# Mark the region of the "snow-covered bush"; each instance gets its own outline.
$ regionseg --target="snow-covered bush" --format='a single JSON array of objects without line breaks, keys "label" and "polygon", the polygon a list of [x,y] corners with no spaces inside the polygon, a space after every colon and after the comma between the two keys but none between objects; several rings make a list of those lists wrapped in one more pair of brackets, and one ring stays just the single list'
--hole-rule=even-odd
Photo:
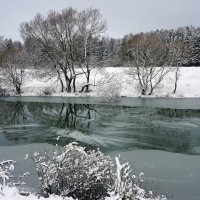
[{"label": "snow-covered bush", "polygon": [[[110,157],[97,150],[86,151],[83,147],[79,146],[75,143],[71,143],[63,148],[57,148],[53,155],[51,154],[35,152],[32,158],[35,162],[39,177],[40,185],[40,193],[42,196],[52,200],[57,199],[74,200],[72,199],[83,200],[97,199],[100,200],[166,200],[165,196],[154,196],[152,191],[146,191],[143,187],[143,172],[137,177],[133,174],[129,163],[121,164],[118,156],[114,160]],[[0,162],[0,199],[34,199],[38,199],[37,195],[22,192],[14,186],[24,183],[20,181],[15,182],[15,177],[11,176],[10,172],[14,169],[15,161],[10,160]],[[16,178],[21,180],[30,173],[24,173],[24,174]],[[29,157],[26,154],[26,159]]]},{"label": "snow-covered bush", "polygon": [[46,153],[43,154],[37,153],[34,154],[33,158],[35,162],[38,173],[41,186],[40,185],[42,195],[47,196],[50,194],[54,194],[64,196],[69,196],[75,198],[88,200],[91,199],[101,199],[108,195],[108,191],[112,186],[114,184],[113,163],[112,159],[108,156],[106,156],[98,150],[99,151],[90,151],[86,152],[84,148],[73,144],[68,144],[70,145],[65,146],[61,153],[59,150],[55,151],[52,158]]},{"label": "snow-covered bush", "polygon": [[147,192],[142,187],[143,179],[142,181],[143,172],[137,177],[133,174],[129,163],[121,164],[118,157],[115,158],[115,161],[110,157],[97,150],[86,151],[85,148],[79,146],[74,143],[72,143],[61,149],[56,150],[52,156],[46,153],[40,154],[42,153],[36,152],[32,157],[36,164],[40,182],[41,195],[47,197],[52,194],[71,197],[75,199],[84,200],[96,199],[101,200],[105,199],[110,200],[121,200],[125,199],[130,200],[144,200],[148,199],[155,200],[165,200],[165,197],[153,197],[152,192]]}]

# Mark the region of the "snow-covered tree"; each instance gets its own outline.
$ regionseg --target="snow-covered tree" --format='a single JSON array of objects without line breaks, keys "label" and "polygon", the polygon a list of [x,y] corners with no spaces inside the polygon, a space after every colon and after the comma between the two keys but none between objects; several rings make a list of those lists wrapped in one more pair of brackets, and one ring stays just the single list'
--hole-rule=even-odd
[{"label": "snow-covered tree", "polygon": [[191,65],[198,66],[200,65],[200,32],[197,34],[195,34],[197,35],[193,37],[191,43]]}]

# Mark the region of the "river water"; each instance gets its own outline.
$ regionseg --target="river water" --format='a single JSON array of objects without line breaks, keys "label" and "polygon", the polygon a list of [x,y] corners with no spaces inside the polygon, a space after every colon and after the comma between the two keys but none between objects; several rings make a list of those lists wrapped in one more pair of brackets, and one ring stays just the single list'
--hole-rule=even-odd
[{"label": "river water", "polygon": [[[18,165],[17,172],[25,170],[34,172],[31,161],[24,162],[24,157],[26,153],[30,154],[36,151],[41,150],[52,149],[55,144],[62,146],[70,142],[76,141],[90,149],[94,149],[98,147],[104,152],[114,156],[119,154],[124,158],[133,164],[136,174],[141,171],[144,172],[147,179],[155,184],[161,192],[168,192],[174,196],[174,199],[181,200],[200,200],[200,194],[199,188],[200,182],[200,99],[181,99],[123,98],[120,102],[110,103],[103,103],[96,98],[69,98],[47,97],[9,97],[0,100],[0,160],[13,159],[18,161]],[[36,187],[36,176],[32,175],[27,182],[31,187]]]}]

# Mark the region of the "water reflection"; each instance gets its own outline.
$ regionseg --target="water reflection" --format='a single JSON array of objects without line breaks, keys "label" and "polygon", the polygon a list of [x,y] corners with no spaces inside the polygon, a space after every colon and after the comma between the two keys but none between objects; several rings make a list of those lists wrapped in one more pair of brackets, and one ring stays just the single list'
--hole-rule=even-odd
[{"label": "water reflection", "polygon": [[10,145],[46,142],[44,143],[56,144],[58,137],[61,146],[71,141],[78,141],[87,145],[91,148],[97,146],[102,148],[106,151],[123,151],[135,149],[155,149],[188,154],[200,154],[200,110],[191,110],[163,108],[139,107],[133,107],[93,104],[39,103],[8,102],[0,101],[0,145]]}]

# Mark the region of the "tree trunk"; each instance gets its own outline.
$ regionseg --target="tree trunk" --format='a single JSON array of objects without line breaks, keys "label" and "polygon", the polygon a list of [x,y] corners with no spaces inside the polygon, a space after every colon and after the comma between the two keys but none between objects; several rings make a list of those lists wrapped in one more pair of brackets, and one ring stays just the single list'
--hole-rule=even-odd
[{"label": "tree trunk", "polygon": [[63,79],[58,80],[60,81],[61,87],[61,92],[64,92],[64,84],[62,80]]},{"label": "tree trunk", "polygon": [[76,77],[74,77],[73,80],[73,91],[75,94],[76,90]]},{"label": "tree trunk", "polygon": [[66,85],[66,91],[70,93],[72,90],[71,85],[73,78],[72,77],[68,77],[68,76],[65,72],[64,74]]},{"label": "tree trunk", "polygon": [[90,84],[89,85],[90,79],[90,71],[88,71],[87,80],[87,84],[85,92],[89,92],[89,88]]},{"label": "tree trunk", "polygon": [[16,90],[16,94],[19,94],[17,95],[21,94],[21,86],[17,84],[15,86]]},{"label": "tree trunk", "polygon": [[152,88],[148,94],[149,95],[151,95],[153,91],[153,90]]},{"label": "tree trunk", "polygon": [[90,86],[88,85],[93,85],[91,84],[87,84],[81,87],[83,88],[79,91],[81,93],[85,90],[86,93],[88,91],[84,89],[86,89]]},{"label": "tree trunk", "polygon": [[152,82],[152,77],[150,77],[150,91],[148,95],[151,95],[154,89]]},{"label": "tree trunk", "polygon": [[57,71],[58,79],[60,81],[61,87],[61,92],[64,92],[64,84],[59,71]]},{"label": "tree trunk", "polygon": [[71,93],[71,85],[72,79],[68,80],[69,81],[65,84],[67,85],[66,90],[67,92]]},{"label": "tree trunk", "polygon": [[176,69],[175,78],[174,90],[173,93],[175,94],[177,89],[178,81],[179,71],[179,67]]}]

